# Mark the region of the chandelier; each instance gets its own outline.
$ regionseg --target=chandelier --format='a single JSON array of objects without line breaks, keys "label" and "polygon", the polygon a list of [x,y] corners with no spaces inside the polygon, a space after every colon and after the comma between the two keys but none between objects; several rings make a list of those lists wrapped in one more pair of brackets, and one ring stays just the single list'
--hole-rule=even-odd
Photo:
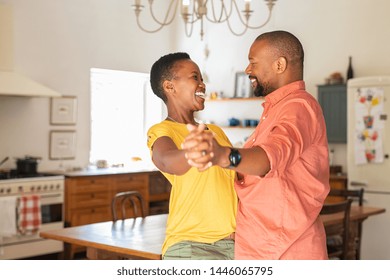
[{"label": "chandelier", "polygon": [[[135,12],[137,24],[140,29],[149,33],[154,33],[159,31],[164,27],[172,23],[176,15],[178,9],[180,6],[180,13],[184,23],[186,36],[189,37],[193,34],[193,27],[196,22],[200,21],[200,36],[203,40],[204,32],[204,23],[205,19],[212,23],[226,23],[229,29],[234,35],[239,36],[245,34],[248,29],[258,29],[266,25],[270,20],[273,6],[277,0],[265,0],[265,4],[268,8],[268,15],[264,22],[257,25],[252,25],[249,23],[251,16],[254,11],[251,8],[251,0],[173,0],[169,0],[169,4],[164,16],[163,19],[158,19],[154,11],[153,6],[154,0],[147,0],[148,9],[151,17],[157,26],[155,29],[147,29],[141,25],[140,14],[145,7],[141,0],[134,0],[134,4],[132,6]],[[241,31],[235,31],[232,26],[232,18],[233,18],[242,25]],[[236,2],[241,2],[242,8]]]}]

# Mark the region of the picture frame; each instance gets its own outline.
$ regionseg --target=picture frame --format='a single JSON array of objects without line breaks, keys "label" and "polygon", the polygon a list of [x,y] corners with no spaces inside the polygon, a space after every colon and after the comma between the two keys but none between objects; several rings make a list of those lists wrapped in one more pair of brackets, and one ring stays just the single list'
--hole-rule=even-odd
[{"label": "picture frame", "polygon": [[76,131],[70,130],[51,130],[50,133],[50,144],[49,159],[53,160],[74,159],[76,154]]},{"label": "picture frame", "polygon": [[235,81],[235,89],[234,98],[246,98],[253,97],[253,91],[250,80],[249,81],[248,75],[244,72],[236,72]]},{"label": "picture frame", "polygon": [[74,96],[65,96],[61,97],[55,97],[51,98],[51,107],[50,124],[55,125],[75,125],[77,117],[77,98]]}]

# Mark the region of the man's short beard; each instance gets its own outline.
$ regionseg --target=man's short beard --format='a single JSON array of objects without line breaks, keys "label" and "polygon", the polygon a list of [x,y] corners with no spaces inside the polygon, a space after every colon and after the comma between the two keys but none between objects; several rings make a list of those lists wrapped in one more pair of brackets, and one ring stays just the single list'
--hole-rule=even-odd
[{"label": "man's short beard", "polygon": [[265,96],[264,91],[264,87],[262,85],[258,84],[257,84],[256,88],[254,90],[254,95],[257,97]]}]

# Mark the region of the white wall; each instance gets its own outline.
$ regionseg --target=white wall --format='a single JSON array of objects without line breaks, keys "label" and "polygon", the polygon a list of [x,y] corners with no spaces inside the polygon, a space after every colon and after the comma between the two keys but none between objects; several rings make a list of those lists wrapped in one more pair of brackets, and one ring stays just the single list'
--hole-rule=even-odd
[{"label": "white wall", "polygon": [[[388,53],[390,46],[390,18],[388,14],[390,7],[390,0],[310,0],[280,0],[276,2],[273,18],[266,28],[249,32],[242,37],[235,37],[228,32],[225,26],[206,26],[205,40],[201,42],[195,28],[193,38],[185,38],[181,23],[177,22],[177,28],[169,27],[155,34],[145,34],[136,27],[130,0],[0,0],[0,3],[12,4],[14,9],[14,53],[15,69],[66,95],[77,95],[79,103],[79,112],[76,126],[67,129],[77,129],[77,158],[64,164],[74,166],[84,166],[88,164],[90,119],[89,110],[89,69],[93,67],[148,72],[153,62],[164,53],[175,51],[188,51],[201,68],[205,69],[210,79],[208,90],[223,91],[226,95],[233,92],[235,71],[241,71],[246,67],[248,50],[251,43],[260,32],[277,29],[286,29],[296,34],[301,40],[306,51],[305,76],[308,90],[316,96],[316,85],[323,83],[325,78],[333,72],[338,71],[345,74],[349,54],[353,56],[355,76],[363,76],[381,74],[390,74],[390,57]],[[48,138],[50,130],[61,128],[49,125],[49,99],[41,98],[20,98],[0,97],[0,158],[7,155],[12,157],[30,154],[43,157],[40,166],[41,170],[55,168],[60,163],[48,160]],[[335,163],[346,165],[346,152],[345,145],[336,145]],[[209,58],[205,62],[203,52],[206,43],[211,52]],[[15,163],[9,161],[8,166]]]},{"label": "white wall", "polygon": [[[49,126],[49,119],[50,98],[30,98],[0,97],[0,157],[22,157],[26,155],[41,156],[43,159],[38,167],[43,170],[56,168],[62,163],[48,160],[49,131],[55,129],[75,129],[77,133],[77,156],[75,160],[68,160],[63,163],[67,166],[80,166],[84,167],[88,164],[90,139],[90,94],[90,68],[94,67],[142,72],[148,72],[153,62],[162,55],[173,50],[172,40],[166,40],[173,36],[173,29],[166,29],[156,34],[145,34],[136,27],[134,13],[131,7],[132,1],[126,0],[54,0],[0,0],[0,3],[13,5],[14,22],[14,69],[27,75],[65,95],[74,95],[78,97],[78,117],[76,126]],[[4,167],[13,168],[16,163],[10,159]]]},{"label": "white wall", "polygon": [[[198,34],[194,30],[194,36],[190,38],[183,37],[179,44],[179,48],[188,51],[199,64],[205,67],[211,82],[208,89],[232,94],[234,87],[234,76],[236,71],[243,71],[247,65],[247,57],[250,45],[261,32],[282,29],[292,32],[301,40],[305,50],[305,80],[308,91],[317,97],[317,85],[324,83],[326,77],[335,72],[340,72],[345,77],[348,65],[348,56],[352,56],[355,77],[390,74],[390,28],[390,18],[387,14],[390,10],[390,1],[386,0],[309,0],[278,0],[275,5],[271,21],[265,28],[258,30],[251,30],[241,37],[230,35],[226,25],[216,26],[206,25],[206,33],[204,41],[200,42]],[[330,144],[331,148],[335,149],[334,164],[342,165],[346,172],[346,144]],[[206,44],[210,50],[209,58],[204,64],[203,49]]]}]

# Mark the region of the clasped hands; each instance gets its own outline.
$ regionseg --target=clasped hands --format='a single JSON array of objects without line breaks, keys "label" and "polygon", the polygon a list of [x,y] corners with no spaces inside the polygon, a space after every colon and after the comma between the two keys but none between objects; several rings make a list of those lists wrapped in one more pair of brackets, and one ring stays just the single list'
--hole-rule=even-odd
[{"label": "clasped hands", "polygon": [[200,171],[206,170],[212,166],[217,164],[217,159],[218,151],[222,148],[216,141],[212,132],[208,130],[205,124],[201,124],[198,126],[188,124],[187,127],[190,132],[188,136],[185,139],[181,146],[185,152],[185,156],[189,165],[196,168]]}]

